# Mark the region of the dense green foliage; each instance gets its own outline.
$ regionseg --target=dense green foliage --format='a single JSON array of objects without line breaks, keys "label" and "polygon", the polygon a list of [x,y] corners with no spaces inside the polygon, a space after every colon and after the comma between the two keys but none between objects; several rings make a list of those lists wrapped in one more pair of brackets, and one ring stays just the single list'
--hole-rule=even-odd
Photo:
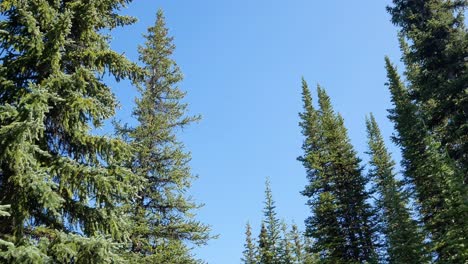
[{"label": "dense green foliage", "polygon": [[312,104],[312,98],[307,83],[303,80],[302,91],[304,110],[300,115],[301,121],[300,125],[305,139],[303,146],[304,155],[298,158],[306,169],[309,183],[303,193],[307,198],[313,215],[306,220],[306,235],[315,239],[312,248],[312,252],[319,254],[321,263],[373,263],[377,261],[374,242],[375,228],[372,219],[373,210],[368,203],[369,193],[364,189],[367,181],[363,174],[359,159],[349,141],[342,117],[333,111],[329,97],[321,87],[317,87],[319,109],[316,110]]},{"label": "dense green foliage", "polygon": [[[201,206],[190,198],[188,191],[194,178],[189,165],[191,157],[177,136],[181,129],[199,120],[199,116],[188,116],[184,93],[178,86],[182,79],[182,73],[172,58],[175,47],[166,27],[163,12],[158,11],[154,25],[148,28],[144,45],[139,48],[141,67],[110,48],[110,30],[132,24],[137,19],[119,15],[119,10],[132,0],[1,0],[0,5],[0,263],[201,263],[191,252],[191,246],[203,245],[211,238],[209,227],[195,219],[194,211]],[[304,140],[300,160],[306,170],[308,184],[302,192],[312,215],[305,220],[306,232],[302,234],[295,224],[290,227],[278,218],[270,184],[266,183],[263,217],[258,236],[253,236],[251,226],[247,224],[242,262],[249,264],[348,263],[466,263],[468,259],[468,72],[468,38],[465,24],[466,0],[393,0],[393,5],[387,8],[393,23],[398,26],[404,71],[402,78],[389,58],[384,59],[393,108],[388,111],[397,133],[391,138],[402,150],[402,181],[397,177],[395,163],[387,149],[376,121],[372,115],[366,121],[368,137],[369,175],[364,175],[364,168],[348,137],[343,118],[334,111],[329,97],[321,87],[317,88],[317,106],[313,105],[311,92],[306,82],[302,81],[303,110],[299,115]],[[127,80],[139,90],[133,114],[136,122],[133,126],[116,123],[116,137],[97,135],[92,132],[114,116],[118,101],[104,79],[105,73],[117,81]]]},{"label": "dense green foliage", "polygon": [[122,259],[117,254],[117,242],[124,241],[128,236],[128,219],[120,214],[120,205],[137,192],[139,185],[139,179],[120,164],[132,155],[129,145],[120,140],[91,134],[91,130],[102,125],[104,120],[113,116],[117,103],[112,92],[100,76],[107,72],[117,80],[125,78],[133,79],[141,74],[140,68],[109,48],[108,37],[100,32],[132,23],[135,19],[118,15],[116,11],[128,2],[123,0],[95,1],[56,1],[31,0],[27,1],[5,0],[0,3],[2,19],[0,23],[0,83],[0,204],[11,204],[10,217],[3,217],[0,223],[0,237],[11,244],[1,246],[0,263],[44,263],[48,262],[71,263],[99,263],[118,262]]},{"label": "dense green foliage", "polygon": [[410,1],[393,0],[394,6],[387,8],[392,16],[392,22],[400,27],[400,40],[405,68],[406,85],[400,78],[397,71],[387,57],[386,66],[388,74],[388,84],[392,97],[394,108],[390,110],[390,117],[398,133],[394,140],[401,147],[406,178],[414,191],[424,225],[431,242],[431,250],[435,255],[436,261],[442,263],[464,263],[468,258],[467,238],[468,230],[468,191],[466,182],[468,173],[468,98],[466,86],[468,79],[467,67],[468,39],[463,17],[468,1],[462,1],[422,0]]},{"label": "dense green foliage", "polygon": [[[382,136],[373,117],[367,120],[371,171],[369,175],[373,182],[376,198],[375,207],[372,211],[365,204],[369,197],[366,193],[367,181],[359,175],[359,162],[348,142],[341,117],[334,114],[328,99],[322,89],[318,88],[319,110],[314,109],[307,84],[303,81],[303,93],[304,111],[301,115],[301,127],[306,138],[303,145],[304,155],[299,159],[305,166],[310,183],[302,194],[308,196],[313,215],[306,220],[308,235],[315,239],[312,248],[315,252],[320,253],[322,262],[341,263],[375,261],[373,253],[363,254],[370,257],[365,259],[354,253],[367,247],[363,245],[350,250],[357,243],[351,239],[366,237],[350,235],[350,230],[359,230],[358,226],[364,224],[364,231],[379,248],[385,250],[379,261],[394,263],[423,263],[433,261],[440,263],[464,263],[468,258],[467,240],[468,228],[468,192],[466,183],[468,172],[467,146],[468,124],[467,112],[468,100],[466,85],[468,78],[467,72],[468,40],[463,18],[468,1],[451,1],[395,0],[388,10],[392,17],[392,22],[400,27],[400,41],[406,68],[405,75],[407,83],[403,82],[387,57],[386,62],[390,90],[394,106],[389,117],[398,133],[393,139],[402,149],[405,184],[415,199],[416,208],[422,220],[422,228],[411,216],[407,193],[402,191],[402,184],[395,179],[394,164],[383,142]],[[372,224],[365,225],[377,216],[378,225],[376,241]],[[357,211],[361,210],[363,217],[348,217],[351,208]],[[356,226],[347,226],[342,223],[351,223],[358,218]]]},{"label": "dense green foliage", "polygon": [[424,123],[424,130],[433,135],[446,151],[449,157],[454,161],[456,166],[465,172],[465,184],[468,177],[468,111],[468,101],[466,87],[468,80],[467,68],[468,44],[468,39],[464,16],[468,2],[464,0],[433,0],[429,1],[419,0],[410,1],[406,0],[393,0],[394,5],[387,8],[392,17],[392,22],[400,28],[400,36],[410,44],[405,50],[403,58],[406,68],[405,76],[408,82],[408,87],[412,104],[417,105],[421,113],[417,115]]},{"label": "dense green foliage", "polygon": [[[181,74],[170,56],[174,48],[165,28],[162,13],[158,13],[156,25],[149,29],[146,46],[140,49],[141,61],[147,65],[143,69],[109,48],[109,36],[102,33],[135,22],[134,18],[118,15],[119,9],[131,1],[121,0],[95,1],[55,1],[33,0],[24,1],[6,0],[0,3],[1,20],[0,25],[0,143],[0,204],[9,204],[8,214],[3,205],[0,209],[0,263],[121,263],[135,262],[158,263],[195,263],[185,242],[204,244],[208,238],[208,227],[194,220],[192,210],[199,206],[184,197],[193,177],[187,164],[190,158],[175,136],[176,130],[199,118],[184,116],[186,105],[178,102],[185,95],[174,85],[181,80]],[[138,87],[144,82],[134,115],[141,125],[121,131],[123,139],[91,134],[92,130],[102,126],[105,120],[113,117],[118,101],[103,79],[104,72],[118,80],[129,79]]]},{"label": "dense green foliage", "polygon": [[135,127],[119,127],[118,131],[133,147],[135,154],[128,164],[133,173],[142,177],[146,180],[143,187],[129,205],[130,213],[133,224],[131,231],[131,259],[139,263],[193,263],[189,250],[183,242],[185,241],[200,245],[205,243],[209,238],[208,227],[193,219],[193,209],[199,207],[186,197],[187,190],[190,186],[193,176],[188,165],[190,154],[184,151],[182,143],[176,137],[177,130],[186,126],[200,118],[196,116],[185,116],[187,105],[181,102],[185,94],[176,86],[182,79],[182,75],[177,65],[171,58],[175,47],[166,27],[163,13],[160,9],[157,14],[155,25],[149,28],[145,38],[147,43],[139,49],[140,59],[145,65],[145,74],[144,82],[139,90],[141,95],[136,101],[136,107],[133,114],[139,124]]},{"label": "dense green foliage", "polygon": [[424,246],[424,237],[415,220],[412,219],[408,207],[408,202],[407,195],[402,189],[402,183],[395,178],[395,164],[390,155],[386,147],[378,125],[372,114],[366,121],[368,137],[369,154],[371,157],[369,162],[371,166],[370,175],[374,182],[377,195],[376,205],[378,212],[380,230],[383,236],[383,248],[387,251],[382,260],[391,263],[427,263],[429,259]]}]

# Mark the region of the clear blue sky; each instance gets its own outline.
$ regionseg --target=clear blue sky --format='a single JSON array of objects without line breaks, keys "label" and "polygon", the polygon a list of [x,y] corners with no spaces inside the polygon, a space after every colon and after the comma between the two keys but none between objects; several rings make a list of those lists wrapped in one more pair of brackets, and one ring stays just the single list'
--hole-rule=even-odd
[{"label": "clear blue sky", "polygon": [[[168,27],[177,47],[174,57],[186,77],[180,87],[188,92],[186,99],[190,106],[191,113],[200,113],[204,117],[201,122],[185,130],[182,137],[193,158],[192,163],[193,173],[199,176],[190,192],[196,201],[207,204],[198,213],[198,219],[212,226],[214,234],[219,234],[220,238],[195,251],[198,257],[214,264],[239,263],[244,241],[244,225],[250,220],[257,235],[262,215],[265,177],[270,177],[278,214],[288,222],[294,221],[303,229],[303,222],[310,212],[305,205],[306,199],[299,194],[306,183],[304,168],[295,158],[301,154],[302,137],[298,125],[298,113],[301,109],[300,86],[301,76],[305,77],[311,87],[319,83],[328,91],[336,110],[343,114],[352,141],[360,155],[365,159],[366,141],[364,117],[372,111],[381,125],[384,135],[388,140],[394,129],[386,118],[386,109],[391,107],[388,93],[385,86],[384,55],[389,55],[395,63],[400,59],[395,27],[390,23],[385,7],[390,1],[363,0],[359,1],[261,0],[211,0],[189,1],[164,0],[135,2],[122,12],[138,17],[139,22],[135,25],[114,31],[112,46],[133,60],[137,59],[136,47],[143,41],[141,36],[154,21],[157,8],[165,10]],[[122,106],[117,116],[123,121],[131,122],[131,111],[136,90],[124,82],[113,86]],[[391,150],[397,154],[397,149],[391,145]]]}]

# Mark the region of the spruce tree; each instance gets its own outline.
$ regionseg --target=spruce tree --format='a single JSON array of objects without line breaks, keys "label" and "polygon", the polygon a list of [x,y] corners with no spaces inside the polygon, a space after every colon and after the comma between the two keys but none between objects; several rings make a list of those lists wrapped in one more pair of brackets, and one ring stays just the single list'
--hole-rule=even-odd
[{"label": "spruce tree", "polygon": [[257,251],[254,239],[252,237],[252,232],[251,227],[249,223],[246,224],[246,229],[245,234],[246,238],[244,246],[243,257],[241,260],[243,264],[256,264],[257,262]]},{"label": "spruce tree", "polygon": [[267,235],[267,246],[269,254],[272,256],[272,260],[276,262],[275,263],[279,261],[279,246],[281,235],[281,225],[280,221],[277,216],[276,209],[275,201],[274,201],[271,188],[270,181],[267,179],[265,183],[265,205],[263,213],[264,213],[264,221],[266,225]]},{"label": "spruce tree", "polygon": [[110,87],[103,82],[102,76],[107,73],[118,81],[122,79],[135,79],[141,75],[140,67],[109,48],[109,37],[103,33],[119,26],[124,26],[134,22],[134,18],[118,15],[117,11],[130,0],[84,1],[5,0],[0,3],[0,129],[0,204],[11,204],[10,217],[2,217],[0,224],[0,239],[7,242],[0,246],[0,263],[117,263],[121,261],[116,242],[124,241],[128,235],[126,230],[130,222],[121,212],[119,206],[126,203],[128,198],[135,195],[139,186],[138,178],[120,164],[131,156],[131,150],[125,142],[111,137],[92,134],[92,129],[100,127],[105,120],[113,116],[117,103]]},{"label": "spruce tree", "polygon": [[413,184],[415,196],[420,206],[420,212],[432,242],[432,249],[436,254],[436,260],[445,263],[460,263],[468,258],[467,242],[468,224],[464,220],[468,215],[468,191],[467,187],[468,171],[468,121],[468,99],[466,88],[468,77],[466,60],[468,53],[468,40],[464,17],[468,2],[436,0],[429,1],[417,0],[412,1],[394,0],[392,6],[388,8],[393,23],[400,27],[400,41],[403,53],[402,61],[405,65],[406,86],[402,82],[387,58],[386,64],[394,107],[391,111],[391,118],[399,135],[394,139],[402,149],[404,159],[403,163],[407,179]]},{"label": "spruce tree", "polygon": [[390,110],[390,118],[394,123],[398,134],[393,140],[402,148],[403,160],[402,164],[405,170],[405,176],[413,188],[425,228],[428,232],[432,243],[432,252],[436,253],[436,260],[442,263],[461,263],[468,258],[468,251],[465,246],[467,242],[467,224],[465,220],[468,216],[466,187],[462,182],[463,174],[448,155],[435,135],[428,131],[423,116],[424,112],[420,109],[420,105],[412,101],[410,92],[404,85],[399,76],[395,67],[391,63],[386,57],[386,66],[388,78],[388,84],[392,97],[394,108]]},{"label": "spruce tree", "polygon": [[464,0],[449,1],[443,0],[415,0],[411,1],[405,0],[393,0],[393,5],[387,8],[392,17],[391,21],[400,28],[400,35],[409,45],[407,51],[402,57],[406,67],[406,76],[409,83],[409,91],[411,100],[420,107],[419,111],[423,113],[420,117],[424,120],[425,129],[435,136],[436,140],[440,141],[441,147],[455,163],[457,167],[462,168],[465,176],[464,185],[468,177],[468,110],[468,98],[465,85],[468,81],[468,76],[466,59],[468,55],[468,39],[464,15],[468,5],[468,1]]},{"label": "spruce tree", "polygon": [[379,211],[381,230],[385,238],[385,245],[386,255],[384,260],[390,263],[428,263],[428,257],[424,247],[424,238],[415,220],[412,219],[408,206],[407,194],[402,191],[402,183],[395,178],[395,164],[384,143],[384,141],[374,116],[371,114],[369,118],[366,118],[366,124],[368,136],[368,145],[371,165],[370,176],[373,180],[378,194],[376,204]]},{"label": "spruce tree", "polygon": [[327,263],[326,260],[330,263],[334,261],[338,263],[347,257],[344,246],[345,242],[344,234],[339,226],[337,209],[335,205],[337,203],[335,197],[331,192],[331,184],[322,176],[323,167],[325,164],[323,157],[325,154],[323,136],[319,123],[319,112],[313,108],[311,93],[305,80],[303,78],[302,83],[302,98],[304,106],[304,112],[299,114],[301,119],[300,125],[305,139],[302,147],[304,151],[304,155],[298,158],[306,169],[308,179],[310,183],[302,193],[309,198],[307,204],[312,208],[312,215],[306,221],[306,236],[315,239],[315,243],[310,247],[310,254],[320,254],[323,263]]},{"label": "spruce tree", "polygon": [[198,245],[205,244],[210,237],[209,227],[193,219],[193,210],[199,208],[186,194],[194,177],[191,173],[189,165],[190,154],[184,150],[182,142],[177,139],[177,131],[198,120],[200,116],[187,116],[187,104],[181,102],[186,93],[179,89],[178,84],[182,79],[182,75],[175,61],[171,58],[175,48],[173,38],[169,36],[163,12],[159,10],[156,16],[155,24],[147,30],[145,45],[139,48],[140,58],[146,72],[144,83],[138,88],[141,96],[136,99],[136,107],[133,114],[139,124],[134,127],[125,126],[118,128],[118,132],[132,145],[135,153],[134,157],[128,165],[132,172],[142,177],[146,180],[143,188],[130,205],[130,213],[135,224],[131,232],[131,251],[137,262],[143,261],[150,263],[192,263],[191,255],[185,243],[189,242]]},{"label": "spruce tree", "polygon": [[[39,263],[45,259],[47,259],[47,257],[37,246],[33,245],[24,245],[17,247],[14,243],[10,242],[0,239],[0,246],[7,249],[0,251],[0,259],[6,262],[19,262]],[[9,211],[10,205],[0,205],[0,221],[4,217],[9,217],[10,215]]]},{"label": "spruce tree", "polygon": [[306,169],[309,182],[302,194],[309,198],[308,203],[312,211],[312,216],[306,220],[306,234],[314,239],[313,252],[319,254],[322,263],[360,263],[364,262],[373,263],[377,260],[374,246],[374,225],[371,218],[373,212],[367,201],[369,194],[365,189],[367,180],[362,174],[362,168],[360,164],[360,160],[349,141],[342,117],[333,111],[329,97],[321,87],[317,87],[319,108],[315,110],[312,104],[312,98],[306,82],[303,79],[303,94],[304,112],[300,114],[301,120],[300,124],[305,140],[303,145],[304,155],[299,158]]},{"label": "spruce tree", "polygon": [[273,197],[269,180],[267,179],[265,183],[265,197],[263,213],[264,217],[262,223],[258,240],[258,261],[263,264],[276,264],[280,262],[280,258],[281,252],[280,248],[281,238],[281,225],[280,221],[277,217],[275,202]]}]

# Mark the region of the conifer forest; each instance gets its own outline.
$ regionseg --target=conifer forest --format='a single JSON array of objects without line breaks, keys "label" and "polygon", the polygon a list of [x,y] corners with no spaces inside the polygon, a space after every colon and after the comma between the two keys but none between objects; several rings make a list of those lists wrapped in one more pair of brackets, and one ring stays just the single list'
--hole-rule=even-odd
[{"label": "conifer forest", "polygon": [[[207,248],[224,237],[208,218],[198,215],[212,203],[223,203],[223,199],[240,200],[248,190],[249,182],[238,188],[236,196],[213,201],[199,199],[192,186],[205,176],[192,168],[192,149],[184,141],[203,121],[202,115],[191,111],[191,93],[200,87],[187,87],[176,57],[190,56],[189,51],[177,56],[176,44],[178,36],[191,33],[171,29],[168,22],[172,20],[164,9],[151,9],[151,25],[141,32],[142,41],[122,52],[111,45],[114,30],[126,29],[139,22],[140,17],[124,13],[137,0],[0,0],[0,263],[41,264],[159,263],[168,264],[213,263],[198,254],[199,248]],[[390,107],[381,106],[387,119],[379,119],[369,110],[362,121],[364,152],[359,152],[351,138],[347,123],[328,87],[309,82],[307,71],[295,73],[297,87],[285,87],[297,100],[298,113],[285,118],[296,121],[299,155],[288,155],[301,168],[302,174],[290,173],[283,177],[300,178],[307,184],[294,192],[303,199],[288,203],[301,208],[307,217],[303,219],[282,215],[276,199],[284,192],[269,175],[255,175],[265,184],[254,191],[265,200],[247,202],[264,207],[231,229],[242,238],[237,247],[224,249],[240,257],[229,263],[260,264],[353,264],[364,263],[417,264],[421,263],[468,264],[468,38],[466,23],[467,0],[389,0],[388,4],[380,3],[395,34],[393,38],[399,45],[399,59],[381,53],[380,64],[367,67],[385,69],[386,81],[372,89],[385,91]],[[133,91],[129,102],[116,89],[117,84]],[[210,153],[214,163],[230,151],[222,145],[219,153]],[[234,164],[248,174],[250,167],[239,162]],[[219,90],[223,89],[222,77],[214,77]],[[203,98],[208,105],[224,98]],[[382,131],[382,127],[391,127],[391,137]],[[117,115],[121,109],[127,109],[126,118]],[[218,171],[217,181],[224,181],[223,171]],[[202,186],[203,193],[217,187]],[[182,8],[184,1],[172,1]],[[365,8],[365,1],[354,1]],[[318,76],[320,83],[328,81]]]}]

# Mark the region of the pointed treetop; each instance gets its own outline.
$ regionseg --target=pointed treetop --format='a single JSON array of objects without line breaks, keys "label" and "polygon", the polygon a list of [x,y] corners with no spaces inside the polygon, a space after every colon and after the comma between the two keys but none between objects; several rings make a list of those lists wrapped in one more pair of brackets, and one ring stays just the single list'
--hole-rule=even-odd
[{"label": "pointed treetop", "polygon": [[245,241],[243,254],[243,258],[240,260],[244,263],[247,264],[255,264],[256,262],[256,247],[255,242],[252,236],[251,226],[249,222],[247,222],[246,226],[245,237],[246,235]]},{"label": "pointed treetop", "polygon": [[274,243],[279,235],[279,219],[277,219],[277,215],[275,210],[276,208],[275,202],[273,198],[270,182],[269,178],[267,178],[265,184],[265,204],[264,213],[266,225],[268,232],[269,237]]},{"label": "pointed treetop", "polygon": [[303,76],[302,78],[302,98],[304,106],[304,109],[306,113],[310,113],[314,111],[314,109],[312,103],[312,98],[310,90],[306,81]]},{"label": "pointed treetop", "polygon": [[407,208],[408,202],[405,193],[400,190],[401,183],[395,179],[394,169],[395,163],[392,158],[386,147],[378,125],[373,115],[366,117],[366,123],[368,138],[368,147],[369,151],[371,168],[368,175],[373,179],[375,189],[378,193],[378,197],[376,200],[376,208],[379,214],[377,214],[378,220],[381,224],[379,228],[384,235],[385,243],[383,248],[387,254],[382,257],[388,258],[389,263],[427,263],[424,244],[424,235],[420,233],[416,222],[411,217],[411,213]]},{"label": "pointed treetop", "polygon": [[402,96],[403,95],[407,92],[401,79],[398,73],[396,66],[393,65],[388,56],[386,56],[385,59],[385,67],[387,71],[387,73],[388,83],[386,84],[390,89],[392,93],[392,96],[398,95]]},{"label": "pointed treetop", "polygon": [[276,214],[273,210],[276,208],[272,193],[270,180],[268,177],[265,182],[265,207],[264,209],[265,217],[270,217],[272,213],[273,214],[276,215]]},{"label": "pointed treetop", "polygon": [[318,101],[320,108],[320,109],[322,113],[326,113],[333,114],[334,113],[330,98],[324,89],[319,85],[317,85],[317,89]]},{"label": "pointed treetop", "polygon": [[383,141],[384,141],[377,123],[373,114],[374,113],[370,113],[369,116],[366,116],[366,126],[368,134],[369,142],[375,142],[382,143],[383,145]]}]

